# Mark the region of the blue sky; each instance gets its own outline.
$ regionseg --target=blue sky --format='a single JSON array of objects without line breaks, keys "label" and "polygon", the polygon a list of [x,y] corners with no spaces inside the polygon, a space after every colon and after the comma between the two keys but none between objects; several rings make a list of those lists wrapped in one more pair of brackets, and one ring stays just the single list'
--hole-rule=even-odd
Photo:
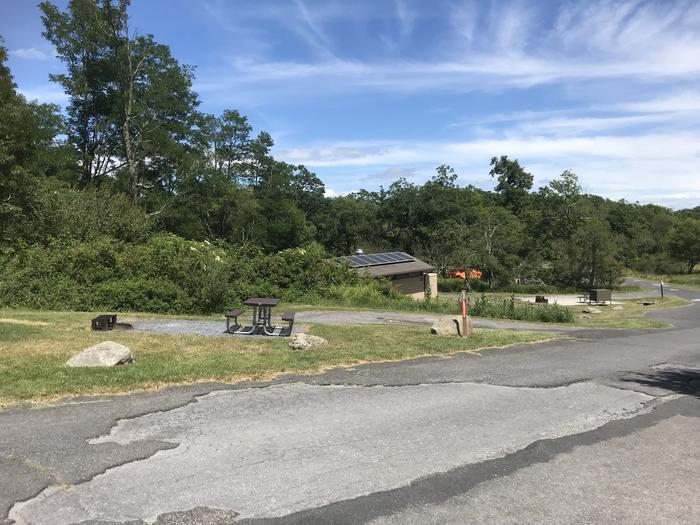
[{"label": "blue sky", "polygon": [[[330,195],[386,186],[401,175],[418,184],[430,177],[440,163],[455,167],[460,183],[492,188],[494,184],[488,176],[490,157],[504,154],[517,159],[533,174],[538,187],[568,168],[578,174],[585,190],[615,199],[657,203],[676,208],[700,205],[700,3],[696,0],[546,2],[435,0],[314,1],[310,0],[132,0],[131,26],[170,46],[176,59],[197,66],[195,86],[205,111],[217,113],[230,107],[247,115],[256,129],[270,131],[276,143],[274,151],[277,159],[306,164],[322,178]],[[59,88],[48,81],[48,73],[62,70],[49,44],[41,37],[41,21],[34,1],[0,0],[0,33],[4,36],[16,82],[26,97],[49,102],[66,102]]]}]

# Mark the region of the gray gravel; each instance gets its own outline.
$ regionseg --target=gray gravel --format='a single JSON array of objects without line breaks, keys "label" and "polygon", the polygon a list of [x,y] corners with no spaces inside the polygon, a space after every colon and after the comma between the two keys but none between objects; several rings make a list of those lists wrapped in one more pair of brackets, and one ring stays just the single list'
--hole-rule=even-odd
[{"label": "gray gravel", "polygon": [[[195,335],[213,337],[249,337],[259,338],[272,337],[263,335],[248,336],[226,333],[225,331],[225,321],[212,321],[176,319],[126,319],[125,317],[124,321],[132,325],[135,331],[175,335]],[[294,327],[293,334],[299,332],[299,327]]]}]

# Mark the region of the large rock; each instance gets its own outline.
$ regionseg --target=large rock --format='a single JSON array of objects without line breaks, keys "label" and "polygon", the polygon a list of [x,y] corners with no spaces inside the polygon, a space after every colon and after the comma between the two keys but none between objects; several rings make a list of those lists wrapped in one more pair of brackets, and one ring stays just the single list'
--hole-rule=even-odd
[{"label": "large rock", "polygon": [[70,367],[106,367],[119,365],[133,362],[133,355],[128,347],[112,341],[106,341],[97,344],[86,349],[69,359],[66,364]]},{"label": "large rock", "polygon": [[624,307],[619,305],[617,305],[612,307],[612,310],[616,311],[620,311],[624,310]]},{"label": "large rock", "polygon": [[431,333],[437,335],[448,336],[461,335],[461,319],[455,318],[438,318],[431,327]]},{"label": "large rock", "polygon": [[583,308],[582,312],[588,314],[598,314],[602,313],[602,310],[599,309],[594,307],[588,307],[584,309]]},{"label": "large rock", "polygon": [[308,334],[302,333],[298,333],[293,336],[289,343],[289,347],[295,350],[305,350],[307,349],[325,346],[328,344],[328,341],[320,337]]}]

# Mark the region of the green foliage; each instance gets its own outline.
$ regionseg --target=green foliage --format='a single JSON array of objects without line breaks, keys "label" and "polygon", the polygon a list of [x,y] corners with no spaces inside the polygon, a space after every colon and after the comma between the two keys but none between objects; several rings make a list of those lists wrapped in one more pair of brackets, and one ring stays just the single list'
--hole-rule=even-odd
[{"label": "green foliage", "polygon": [[198,313],[221,312],[252,296],[276,296],[288,301],[327,300],[341,299],[356,304],[370,297],[376,300],[394,301],[399,294],[385,283],[360,277],[353,272],[328,260],[319,245],[267,254],[259,248],[249,245],[229,247],[208,242],[189,241],[170,234],[160,234],[138,244],[127,243],[104,237],[85,242],[72,239],[55,240],[45,246],[35,245],[8,252],[0,261],[0,305],[46,309],[144,311],[167,313]]},{"label": "green foliage", "polygon": [[134,206],[125,194],[114,192],[106,188],[88,188],[82,191],[55,184],[47,184],[38,189],[35,196],[36,209],[28,224],[36,242],[43,242],[47,239],[73,239],[87,241],[103,237],[107,237],[121,241],[138,242],[145,240],[152,228],[153,222],[141,208]]},{"label": "green foliage", "polygon": [[[527,283],[509,284],[506,286],[498,287],[493,291],[501,291],[520,294],[551,294],[572,292],[576,290],[572,288],[563,288],[552,285],[545,284],[546,283]],[[438,277],[438,292],[456,293],[461,291],[464,285],[464,280],[460,278],[446,278]],[[469,280],[469,290],[472,292],[485,292],[489,290],[487,282],[480,280]]]},{"label": "green foliage", "polygon": [[557,304],[543,304],[521,303],[515,302],[513,298],[497,301],[490,299],[487,295],[483,294],[470,303],[469,310],[470,315],[486,317],[538,322],[551,322],[564,323],[573,322],[574,316],[571,310]]},{"label": "green foliage", "polygon": [[558,249],[554,265],[554,277],[558,283],[582,289],[603,288],[613,288],[619,283],[623,270],[622,265],[617,257],[618,246],[608,224],[597,218],[592,218],[580,225],[568,241],[560,241],[557,245]]},{"label": "green foliage", "polygon": [[14,243],[31,237],[31,229],[26,226],[37,206],[36,194],[49,177],[63,177],[64,157],[69,156],[55,140],[61,129],[61,120],[56,106],[28,102],[16,92],[16,87],[9,70],[5,64],[7,54],[0,37],[0,246]]},{"label": "green foliage", "polygon": [[491,166],[490,177],[497,177],[498,183],[495,190],[501,197],[504,204],[516,213],[522,209],[528,196],[528,192],[532,188],[533,182],[533,176],[522,168],[517,160],[512,160],[504,155],[499,158],[495,157],[491,158]]},{"label": "green foliage", "polygon": [[683,218],[672,228],[669,234],[669,243],[671,254],[679,260],[684,262],[686,266],[686,273],[691,274],[695,266],[700,260],[700,219],[688,218]]},{"label": "green foliage", "polygon": [[[484,273],[484,280],[471,283],[472,292],[493,289],[532,293],[616,285],[624,267],[649,272],[691,272],[700,260],[700,208],[675,212],[659,206],[634,204],[583,194],[577,175],[567,170],[544,187],[532,193],[533,175],[509,156],[492,157],[489,174],[498,180],[493,192],[458,184],[459,176],[449,165],[439,165],[433,178],[421,184],[399,178],[388,187],[335,198],[326,197],[323,182],[307,168],[278,161],[272,156],[273,138],[263,130],[256,134],[245,116],[231,108],[216,116],[199,112],[192,67],[180,64],[167,45],[129,29],[129,0],[71,0],[58,7],[47,1],[40,4],[46,36],[66,68],[51,77],[69,95],[66,108],[28,102],[18,94],[6,62],[7,52],[0,44],[0,264],[2,268],[0,302],[38,307],[145,309],[164,312],[218,312],[251,295],[275,295],[288,300],[335,301],[339,304],[389,305],[417,309],[429,306],[402,298],[386,283],[363,279],[326,261],[327,254],[348,255],[361,246],[366,252],[399,250],[430,261],[442,276],[453,268],[476,267]],[[440,289],[461,290],[461,284],[440,280]],[[447,307],[431,299],[432,312]]]},{"label": "green foliage", "polygon": [[[452,293],[460,292],[464,287],[464,280],[460,278],[450,278],[438,277],[438,291]],[[469,281],[469,291],[475,291],[480,292],[488,290],[488,282],[480,280],[472,280]]]}]

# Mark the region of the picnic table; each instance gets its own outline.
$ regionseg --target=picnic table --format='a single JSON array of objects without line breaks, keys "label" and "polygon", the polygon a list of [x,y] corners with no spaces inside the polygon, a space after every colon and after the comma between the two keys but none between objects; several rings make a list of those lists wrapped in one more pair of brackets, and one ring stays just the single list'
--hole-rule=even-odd
[{"label": "picnic table", "polygon": [[249,298],[243,302],[244,305],[253,307],[253,324],[250,328],[250,331],[245,330],[238,333],[261,333],[265,335],[274,335],[274,328],[271,324],[272,308],[276,306],[281,300],[277,298],[255,298]]},{"label": "picnic table", "polygon": [[[242,304],[253,307],[252,326],[242,326],[238,324],[238,317],[243,314],[243,310],[236,310],[229,312],[225,315],[227,322],[226,332],[239,335],[249,335],[286,336],[291,335],[295,314],[293,311],[285,312],[282,316],[282,320],[287,322],[289,326],[283,327],[277,327],[272,324],[272,309],[279,304],[280,299],[276,298],[265,298],[253,297],[246,300]],[[233,326],[230,326],[230,319],[233,319]]]}]

